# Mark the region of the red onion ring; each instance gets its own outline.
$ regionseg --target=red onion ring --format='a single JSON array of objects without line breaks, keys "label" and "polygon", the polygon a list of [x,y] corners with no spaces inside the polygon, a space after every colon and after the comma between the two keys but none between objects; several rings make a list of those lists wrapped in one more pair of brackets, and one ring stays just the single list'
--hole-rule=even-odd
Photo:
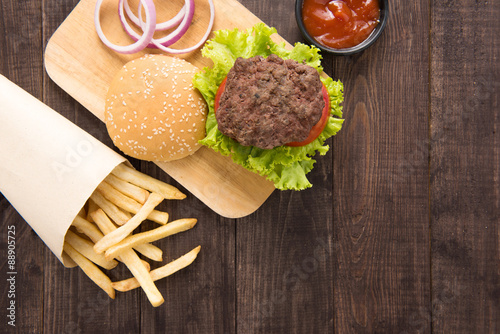
[{"label": "red onion ring", "polygon": [[[125,17],[125,12],[124,12],[126,0],[120,0],[119,3],[119,16],[121,24],[125,31],[134,41],[138,41],[140,39],[141,35],[138,34],[129,24],[126,18]],[[149,40],[146,46],[147,47],[152,48],[150,47],[155,47]]]},{"label": "red onion ring", "polygon": [[156,41],[155,39],[152,39],[153,44],[159,49],[168,53],[175,54],[181,54],[190,52],[195,50],[199,48],[206,40],[212,29],[215,17],[215,10],[213,0],[208,0],[208,1],[210,8],[210,19],[208,27],[204,35],[198,43],[188,48],[182,49],[174,49],[164,46]]},{"label": "red onion ring", "polygon": [[[171,19],[167,21],[161,23],[157,23],[155,30],[160,31],[167,30],[179,25],[186,13],[185,4],[178,13]],[[129,5],[128,0],[124,0],[124,8],[126,13],[128,17],[135,25],[139,27],[146,23],[140,19],[131,10]],[[140,5],[139,8],[143,8]],[[139,16],[140,18],[140,13]],[[141,22],[142,21],[142,25]]]},{"label": "red onion ring", "polygon": [[[120,21],[124,29],[136,43],[126,46],[122,46],[111,43],[105,36],[100,25],[100,9],[104,0],[97,0],[94,17],[97,34],[105,45],[117,52],[127,54],[135,53],[140,51],[147,47],[152,48],[157,48],[168,53],[175,54],[181,54],[193,51],[201,46],[206,40],[212,29],[214,23],[215,11],[213,0],[208,0],[210,8],[210,19],[208,27],[204,35],[196,45],[183,49],[174,49],[167,47],[178,41],[185,33],[189,27],[194,15],[194,0],[185,0],[185,6],[178,12],[174,18],[160,24],[156,24],[156,12],[153,0],[140,0],[137,17],[133,14],[127,0],[119,0],[118,8]],[[177,28],[173,32],[166,36],[158,39],[153,38],[155,31],[173,27],[177,24]],[[130,20],[136,24],[143,30],[143,34],[139,35],[129,24],[126,17],[126,14]],[[146,21],[143,22],[141,12],[143,6],[146,11]]]},{"label": "red onion ring", "polygon": [[[180,39],[185,33],[188,29],[194,15],[194,0],[186,0],[184,6],[186,15],[184,16],[182,21],[175,31],[164,37],[158,40],[159,43],[166,47],[171,45]],[[122,26],[128,35],[136,42],[141,36],[130,26],[125,17],[126,9],[126,5],[127,0],[124,0],[119,2],[119,15]],[[147,46],[149,48],[158,48],[151,39]],[[141,16],[141,12],[142,6],[140,2],[139,6],[138,15],[139,18]],[[142,19],[137,23],[141,24]],[[141,25],[140,28],[144,29]]]},{"label": "red onion ring", "polygon": [[[143,35],[134,43],[126,46],[117,45],[110,42],[105,35],[100,24],[100,10],[104,0],[97,0],[94,15],[94,21],[97,33],[102,42],[111,49],[119,53],[130,54],[138,52],[144,49],[150,42],[154,35],[156,24],[156,12],[154,4],[152,0],[140,0],[141,4],[145,7],[146,13],[146,23],[143,31]],[[121,3],[124,0],[120,0]]]},{"label": "red onion ring", "polygon": [[[168,35],[159,39],[155,39],[153,38],[151,42],[149,47],[156,48],[156,42],[166,47],[171,45],[178,41],[187,31],[192,21],[194,15],[195,5],[194,0],[186,0],[184,6],[186,10],[186,13],[182,21],[178,27],[174,31]],[[141,13],[142,5],[139,3],[138,16],[141,17]],[[141,29],[143,29],[142,24],[142,19],[141,22]]]}]

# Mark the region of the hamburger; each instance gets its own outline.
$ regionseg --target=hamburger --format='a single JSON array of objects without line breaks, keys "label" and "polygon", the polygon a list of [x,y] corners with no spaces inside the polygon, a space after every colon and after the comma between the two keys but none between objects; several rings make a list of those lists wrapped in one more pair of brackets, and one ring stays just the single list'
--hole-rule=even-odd
[{"label": "hamburger", "polygon": [[193,75],[200,70],[190,63],[180,58],[155,54],[149,54],[125,64],[114,77],[109,87],[106,98],[104,119],[109,134],[113,142],[123,153],[134,158],[150,161],[171,161],[181,159],[194,153],[201,147],[200,140],[205,137],[205,124],[207,112],[207,107],[204,99],[198,91],[193,86],[192,81]]},{"label": "hamburger", "polygon": [[329,113],[328,102],[328,95],[323,93],[323,86],[318,71],[311,67],[291,59],[284,60],[276,55],[272,54],[266,58],[259,56],[248,58],[239,57],[218,89],[214,103],[214,109],[219,131],[246,146],[254,146],[264,149],[270,149],[283,145],[301,146],[309,136],[314,126],[319,122],[323,115]]},{"label": "hamburger", "polygon": [[312,186],[305,175],[313,169],[315,154],[325,155],[329,148],[324,142],[340,130],[343,122],[342,115],[343,87],[342,83],[326,76],[322,76],[321,57],[317,48],[300,43],[296,43],[292,50],[286,49],[284,43],[278,44],[270,38],[277,30],[261,23],[245,31],[235,30],[220,30],[215,32],[215,37],[207,42],[202,50],[202,55],[212,60],[213,66],[196,73],[193,79],[194,87],[198,89],[205,99],[209,108],[206,125],[206,137],[201,140],[202,144],[232,158],[234,162],[271,180],[279,190],[302,190]]}]

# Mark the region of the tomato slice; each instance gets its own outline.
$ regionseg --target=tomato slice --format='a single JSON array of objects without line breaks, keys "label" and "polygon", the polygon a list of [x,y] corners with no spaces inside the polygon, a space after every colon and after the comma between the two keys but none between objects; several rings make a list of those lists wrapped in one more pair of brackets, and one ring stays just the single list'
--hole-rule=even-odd
[{"label": "tomato slice", "polygon": [[227,78],[227,76],[226,76],[219,86],[219,87],[216,93],[214,105],[214,113],[216,112],[219,107],[219,104],[220,98],[225,89]]},{"label": "tomato slice", "polygon": [[[310,143],[316,139],[324,129],[327,123],[330,112],[330,106],[329,95],[327,89],[323,83],[322,90],[323,98],[325,102],[325,106],[322,111],[322,115],[319,121],[312,127],[310,132],[308,136],[304,141],[298,142],[291,142],[284,145],[294,147],[304,146]],[[227,76],[220,84],[215,96],[214,106],[214,110],[215,114],[219,106],[220,98],[225,89],[227,78]]]}]

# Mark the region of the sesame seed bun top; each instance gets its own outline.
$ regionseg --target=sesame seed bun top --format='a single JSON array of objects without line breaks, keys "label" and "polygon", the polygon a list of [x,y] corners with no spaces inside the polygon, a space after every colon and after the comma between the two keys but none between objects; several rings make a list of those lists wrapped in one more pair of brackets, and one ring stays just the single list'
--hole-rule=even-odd
[{"label": "sesame seed bun top", "polygon": [[108,132],[115,145],[125,154],[138,159],[152,161],[170,161],[180,159],[192,154],[202,146],[197,142],[205,137],[205,123],[207,111],[206,102],[198,91],[192,86],[192,77],[199,69],[183,59],[162,55],[147,55],[138,59],[130,61],[121,68],[112,81],[107,94],[105,105],[105,121]]}]

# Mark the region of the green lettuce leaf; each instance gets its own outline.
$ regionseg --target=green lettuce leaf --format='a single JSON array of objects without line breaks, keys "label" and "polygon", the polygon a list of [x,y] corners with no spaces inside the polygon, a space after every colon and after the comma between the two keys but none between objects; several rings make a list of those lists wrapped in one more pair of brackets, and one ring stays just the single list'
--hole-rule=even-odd
[{"label": "green lettuce leaf", "polygon": [[261,174],[273,182],[278,189],[283,190],[291,189],[296,190],[302,190],[312,186],[306,176],[312,169],[315,162],[313,158],[316,154],[325,155],[330,147],[324,144],[325,140],[334,135],[341,129],[343,121],[342,116],[343,86],[341,82],[328,77],[321,76],[321,80],[325,85],[330,97],[330,111],[331,115],[324,130],[313,142],[301,147],[282,146],[267,150],[251,146],[243,146],[236,141],[222,134],[218,129],[214,111],[214,100],[218,88],[238,57],[248,58],[259,55],[265,57],[273,53],[284,59],[293,59],[299,62],[304,62],[322,72],[321,59],[318,48],[297,42],[291,50],[285,48],[285,43],[276,43],[270,37],[277,30],[260,23],[245,31],[235,30],[220,30],[214,32],[215,37],[207,42],[201,52],[203,56],[211,59],[214,65],[210,68],[206,67],[194,76],[193,83],[203,96],[209,107],[206,126],[207,136],[200,142],[204,145],[211,148],[225,156],[230,156],[234,162],[254,172]]}]

